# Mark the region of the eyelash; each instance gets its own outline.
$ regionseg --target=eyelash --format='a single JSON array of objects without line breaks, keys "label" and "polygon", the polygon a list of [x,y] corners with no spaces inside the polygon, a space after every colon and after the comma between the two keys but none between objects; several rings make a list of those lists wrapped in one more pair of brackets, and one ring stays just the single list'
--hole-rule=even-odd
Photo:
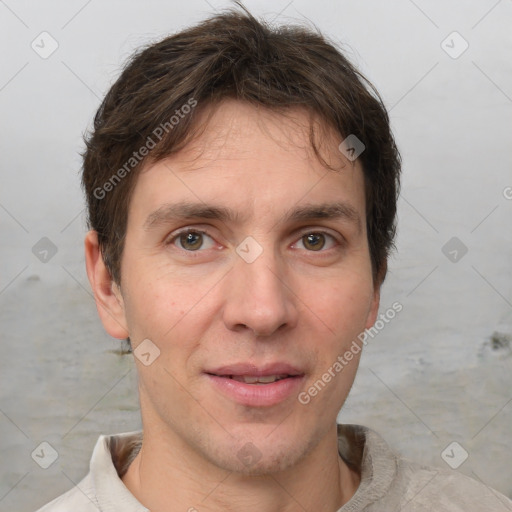
[{"label": "eyelash", "polygon": [[[307,252],[312,253],[324,253],[328,252],[332,249],[338,248],[343,245],[335,236],[330,233],[326,231],[318,230],[304,232],[300,235],[299,240],[309,234],[322,235],[329,237],[335,242],[336,242],[337,246],[331,248],[326,250],[321,249],[318,251],[309,251],[306,249]],[[209,237],[213,240],[213,238],[207,231],[197,228],[186,228],[174,234],[171,238],[166,240],[165,243],[166,246],[170,245],[174,245],[174,242],[182,235],[191,233],[205,235]],[[178,249],[189,254],[204,252],[203,250],[199,249],[195,251],[189,251],[176,246],[177,250]]]}]

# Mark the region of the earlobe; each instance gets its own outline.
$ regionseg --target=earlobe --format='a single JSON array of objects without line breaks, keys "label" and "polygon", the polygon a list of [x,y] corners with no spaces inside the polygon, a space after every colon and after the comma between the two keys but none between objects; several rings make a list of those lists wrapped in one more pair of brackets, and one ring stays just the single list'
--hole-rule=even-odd
[{"label": "earlobe", "polygon": [[103,325],[108,334],[113,337],[119,339],[124,339],[128,337],[129,333],[127,328],[124,303],[118,287],[113,281],[108,270],[105,266],[98,242],[97,232],[92,230],[87,233],[84,243],[86,268],[89,281],[94,294],[97,310]]}]

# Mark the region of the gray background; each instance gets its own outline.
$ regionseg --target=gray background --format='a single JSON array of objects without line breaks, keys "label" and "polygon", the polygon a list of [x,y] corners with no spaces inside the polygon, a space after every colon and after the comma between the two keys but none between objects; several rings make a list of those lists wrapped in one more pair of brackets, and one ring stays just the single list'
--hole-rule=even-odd
[{"label": "gray background", "polygon": [[[469,456],[457,469],[512,496],[512,359],[510,341],[512,330],[512,187],[511,147],[512,89],[512,1],[365,1],[247,0],[246,5],[256,14],[281,23],[309,20],[344,47],[349,57],[374,82],[386,101],[403,158],[403,192],[399,204],[398,252],[393,256],[382,296],[382,312],[399,300],[404,309],[367,345],[356,382],[339,420],[375,427],[404,457],[447,468],[442,452],[452,442],[460,443],[448,450],[452,464]],[[229,2],[196,0],[186,2],[73,0],[37,2],[0,0],[0,40],[3,48],[0,75],[0,235],[0,311],[2,342],[0,404],[0,511],[32,511],[70,487],[85,474],[91,450],[99,434],[133,430],[140,428],[136,391],[136,375],[131,357],[119,354],[120,343],[103,333],[92,299],[83,261],[84,205],[79,183],[81,138],[106,91],[118,75],[122,63],[135,48],[194,23]],[[30,455],[45,440],[59,453],[49,469],[41,469]],[[37,257],[32,248],[46,236],[58,251]],[[44,60],[30,45],[48,52],[52,41],[39,35],[46,30],[59,45],[56,51]],[[494,332],[499,332],[500,346],[490,342]],[[470,45],[461,55],[464,42],[455,31]]]}]

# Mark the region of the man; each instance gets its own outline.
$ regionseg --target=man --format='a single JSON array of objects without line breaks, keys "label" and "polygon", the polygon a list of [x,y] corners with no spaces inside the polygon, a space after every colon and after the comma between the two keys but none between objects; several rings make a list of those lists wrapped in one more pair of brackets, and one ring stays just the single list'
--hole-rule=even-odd
[{"label": "man", "polygon": [[336,417],[354,381],[365,333],[377,321],[380,288],[386,275],[387,255],[393,243],[400,163],[386,112],[376,92],[339,52],[320,35],[300,28],[271,29],[246,13],[226,12],[151,46],[134,56],[101,104],[84,154],[83,177],[91,229],[85,240],[86,268],[104,327],[112,337],[130,340],[138,370],[143,432],[101,436],[92,455],[90,472],[79,485],[45,507],[43,511],[287,511],[311,510],[334,511],[453,511],[512,510],[512,502],[488,487],[454,472],[415,465],[395,456],[376,433],[362,426],[336,425]]}]

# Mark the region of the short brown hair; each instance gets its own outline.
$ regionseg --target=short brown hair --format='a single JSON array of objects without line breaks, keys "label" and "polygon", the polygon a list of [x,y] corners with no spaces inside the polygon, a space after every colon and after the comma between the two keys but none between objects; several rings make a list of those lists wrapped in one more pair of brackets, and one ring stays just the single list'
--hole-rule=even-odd
[{"label": "short brown hair", "polygon": [[[121,283],[120,265],[127,225],[128,206],[138,171],[149,161],[156,162],[182,149],[195,133],[198,109],[231,98],[281,111],[291,107],[304,107],[340,133],[340,141],[349,135],[354,135],[366,146],[360,157],[364,174],[368,239],[374,280],[381,283],[386,275],[388,255],[394,240],[401,160],[389,124],[389,117],[376,89],[324,35],[301,26],[272,26],[255,18],[240,3],[241,10],[229,9],[194,26],[137,51],[126,64],[120,76],[108,92],[96,114],[92,132],[85,136],[82,183],[86,193],[89,228],[96,230],[103,259],[114,281]],[[311,143],[316,155],[320,156],[311,131]]]}]

